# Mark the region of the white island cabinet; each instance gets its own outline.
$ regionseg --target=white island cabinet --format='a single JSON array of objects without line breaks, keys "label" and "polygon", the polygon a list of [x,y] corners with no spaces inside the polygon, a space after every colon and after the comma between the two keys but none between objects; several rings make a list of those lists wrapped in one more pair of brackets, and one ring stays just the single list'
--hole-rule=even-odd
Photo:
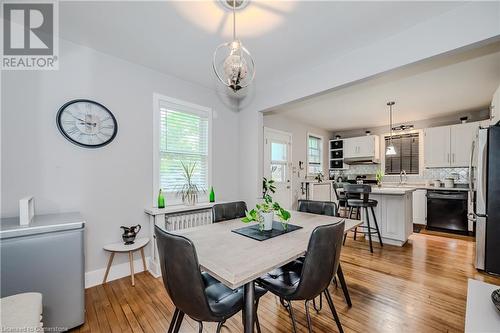
[{"label": "white island cabinet", "polygon": [[[413,230],[413,193],[416,189],[408,188],[379,188],[373,187],[370,198],[378,201],[378,205],[374,210],[381,233],[382,241],[386,244],[402,246],[406,243]],[[377,235],[372,235],[372,241],[378,241]],[[370,223],[373,227],[373,218],[370,213]]]}]

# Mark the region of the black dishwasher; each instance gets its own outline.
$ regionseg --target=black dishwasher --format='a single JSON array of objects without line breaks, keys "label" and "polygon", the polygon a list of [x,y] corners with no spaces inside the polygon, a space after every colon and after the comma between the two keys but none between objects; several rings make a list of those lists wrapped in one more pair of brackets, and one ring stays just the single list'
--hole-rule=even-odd
[{"label": "black dishwasher", "polygon": [[462,191],[430,190],[427,190],[427,229],[463,233],[468,233],[468,221],[467,217],[468,199],[468,191]]}]

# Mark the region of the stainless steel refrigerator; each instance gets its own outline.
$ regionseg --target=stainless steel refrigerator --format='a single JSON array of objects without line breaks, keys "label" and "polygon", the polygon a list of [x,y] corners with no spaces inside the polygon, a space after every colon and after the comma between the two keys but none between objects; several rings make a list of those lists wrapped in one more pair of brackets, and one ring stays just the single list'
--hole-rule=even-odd
[{"label": "stainless steel refrigerator", "polygon": [[489,273],[500,274],[500,126],[498,125],[479,130],[478,136],[477,155],[476,199],[474,213],[474,217],[476,224],[476,256],[475,265],[477,269],[483,270]]}]

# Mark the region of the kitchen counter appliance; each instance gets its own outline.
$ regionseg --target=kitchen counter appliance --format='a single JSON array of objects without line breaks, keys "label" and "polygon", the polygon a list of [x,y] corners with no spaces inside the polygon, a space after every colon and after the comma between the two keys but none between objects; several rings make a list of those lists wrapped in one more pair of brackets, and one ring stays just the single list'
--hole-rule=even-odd
[{"label": "kitchen counter appliance", "polygon": [[4,297],[26,292],[38,292],[42,294],[43,308],[43,323],[45,328],[59,331],[71,329],[84,323],[85,318],[84,305],[84,231],[85,221],[79,213],[66,213],[62,214],[35,215],[30,225],[19,225],[19,218],[2,218],[0,222],[0,246],[1,264],[0,279],[1,283],[0,296]]},{"label": "kitchen counter appliance", "polygon": [[[500,164],[500,126],[498,125],[479,130],[477,150],[478,149],[477,169],[476,196],[475,208],[471,218],[476,222],[476,256],[475,265],[477,269],[483,270],[489,273],[500,274]],[[473,188],[471,187],[471,194],[473,194]]]},{"label": "kitchen counter appliance", "polygon": [[468,205],[468,193],[464,191],[429,190],[427,192],[427,228],[432,230],[433,229],[461,233],[465,234],[468,233],[468,221],[467,217]]}]

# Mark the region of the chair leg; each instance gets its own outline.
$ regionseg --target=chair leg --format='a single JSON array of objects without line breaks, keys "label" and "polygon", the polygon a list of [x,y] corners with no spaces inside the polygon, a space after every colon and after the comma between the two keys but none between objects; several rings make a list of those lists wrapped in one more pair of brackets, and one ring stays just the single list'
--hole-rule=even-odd
[{"label": "chair leg", "polygon": [[285,302],[283,298],[280,297],[279,299],[282,306],[286,308],[289,306],[285,303]]},{"label": "chair leg", "polygon": [[175,327],[173,333],[178,333],[180,329],[184,316],[184,313],[181,311],[179,311],[179,314],[176,321]]},{"label": "chair leg", "polygon": [[255,303],[255,321],[257,332],[257,333],[261,333],[260,322],[259,324],[258,313],[258,309],[259,299],[257,299]]},{"label": "chair leg", "polygon": [[199,323],[199,333],[203,333],[203,322],[199,321],[201,322],[197,322]]},{"label": "chair leg", "polygon": [[293,333],[297,333],[296,326],[295,318],[291,301],[287,301],[288,303],[288,308],[289,314],[291,318],[292,323]]},{"label": "chair leg", "polygon": [[313,300],[313,307],[318,314],[322,309],[322,296],[320,293],[319,297],[320,297],[319,303],[319,307],[316,306],[315,297]]},{"label": "chair leg", "polygon": [[352,304],[350,296],[345,279],[343,273],[342,268],[341,270],[341,265],[339,264],[337,272],[337,276],[343,291],[344,297],[349,307],[352,307]]},{"label": "chair leg", "polygon": [[312,325],[309,310],[309,300],[305,301],[305,307],[307,322],[308,328],[308,332],[311,333],[312,333]]},{"label": "chair leg", "polygon": [[353,207],[349,207],[349,214],[348,212],[349,219],[353,219],[352,218]]},{"label": "chair leg", "polygon": [[168,333],[172,333],[173,330],[177,319],[179,314],[179,310],[176,308],[173,315],[172,319],[169,326]]},{"label": "chair leg", "polygon": [[374,220],[375,225],[376,227],[377,233],[379,240],[381,248],[383,245],[382,239],[381,236],[378,225],[374,210],[373,206],[372,208],[371,206],[371,210]]},{"label": "chair leg", "polygon": [[368,208],[366,207],[365,206],[366,220],[368,226],[367,231],[368,229],[369,244],[370,248],[370,252],[373,253],[372,239],[371,234],[370,218],[369,217]]},{"label": "chair leg", "polygon": [[357,232],[357,226],[354,230],[354,240],[356,240]]},{"label": "chair leg", "polygon": [[334,306],[333,301],[329,292],[328,289],[325,289],[324,293],[330,308],[333,316],[338,328],[339,332],[339,333],[343,333],[343,329],[338,315]]},{"label": "chair leg", "polygon": [[219,322],[217,326],[216,333],[220,333],[223,326],[225,322],[226,321],[223,321]]},{"label": "chair leg", "polygon": [[347,232],[346,234],[345,232],[343,240],[343,245],[345,245],[346,240],[347,236]]}]

